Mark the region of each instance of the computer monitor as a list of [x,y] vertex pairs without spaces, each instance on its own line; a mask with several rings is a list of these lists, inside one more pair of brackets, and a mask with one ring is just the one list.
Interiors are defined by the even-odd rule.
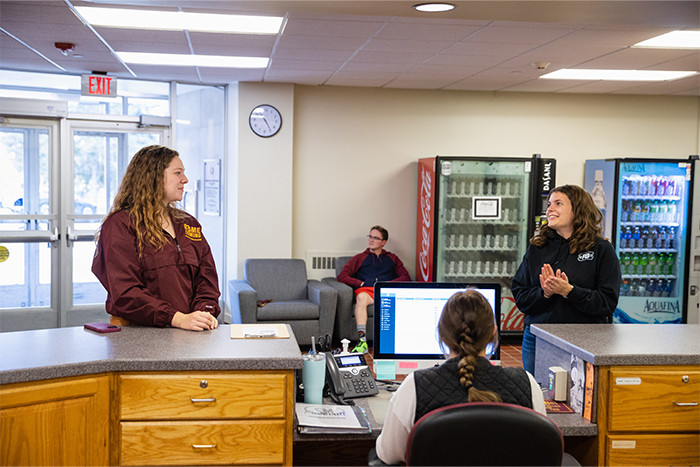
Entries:
[[[375,371],[379,362],[385,365],[387,360],[395,362],[395,374],[407,374],[418,369],[431,367],[444,361],[444,354],[438,338],[437,326],[445,304],[450,297],[456,293],[468,289],[475,289],[486,298],[494,311],[494,320],[497,330],[500,330],[501,285],[493,283],[396,282],[379,282],[375,284],[373,356]],[[485,353],[493,360],[500,360],[500,345],[489,345]]]

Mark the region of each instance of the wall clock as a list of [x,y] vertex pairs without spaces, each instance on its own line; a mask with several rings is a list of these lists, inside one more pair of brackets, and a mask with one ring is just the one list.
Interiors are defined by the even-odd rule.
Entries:
[[271,137],[278,133],[281,127],[282,119],[279,111],[274,106],[265,104],[264,105],[260,105],[253,109],[249,117],[249,123],[252,130],[255,134],[261,137]]

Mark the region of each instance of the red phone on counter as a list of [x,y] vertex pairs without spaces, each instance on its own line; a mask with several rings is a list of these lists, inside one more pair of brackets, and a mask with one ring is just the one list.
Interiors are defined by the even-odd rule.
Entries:
[[104,333],[117,332],[121,330],[120,326],[110,324],[110,323],[97,322],[95,323],[90,323],[84,324],[84,328],[100,333]]

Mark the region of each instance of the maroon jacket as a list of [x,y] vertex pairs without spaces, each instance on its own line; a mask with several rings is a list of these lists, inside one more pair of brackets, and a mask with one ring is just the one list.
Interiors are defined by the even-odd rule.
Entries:
[[183,219],[172,219],[176,235],[174,239],[167,235],[169,242],[157,252],[149,242],[145,244],[142,257],[138,257],[136,230],[130,220],[129,211],[121,211],[111,216],[103,223],[91,269],[107,291],[106,310],[109,314],[120,317],[137,324],[160,327],[170,325],[173,317],[177,311],[187,314],[197,310],[204,310],[205,305],[213,305],[215,317],[220,314],[218,278],[210,248],[201,232],[201,226],[195,218],[188,215]]
[[382,281],[411,281],[410,276],[400,259],[394,254],[384,250],[378,255],[373,254],[368,247],[365,251],[352,257],[343,268],[337,278],[339,282],[345,283],[355,289],[359,288],[363,282],[368,287],[373,286],[375,282]]

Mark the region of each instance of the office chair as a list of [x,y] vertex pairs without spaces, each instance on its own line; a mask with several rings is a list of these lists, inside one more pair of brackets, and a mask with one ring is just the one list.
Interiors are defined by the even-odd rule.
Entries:
[[563,456],[563,437],[557,425],[548,418],[528,408],[511,404],[474,402],[450,405],[432,411],[416,422],[409,436],[406,451],[407,465],[516,466],[561,466]]

